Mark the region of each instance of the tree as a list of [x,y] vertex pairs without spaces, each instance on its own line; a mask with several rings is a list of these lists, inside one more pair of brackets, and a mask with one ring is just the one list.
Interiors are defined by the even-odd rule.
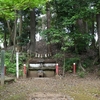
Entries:
[[35,52],[36,38],[35,40],[36,28],[36,21],[35,23],[36,17],[35,13],[35,9],[34,7],[30,13],[30,52]]
[[90,17],[94,15],[95,18],[95,9],[92,9],[91,7],[92,1],[88,0],[84,1],[85,0],[75,0],[77,1],[71,0],[66,0],[68,1],[64,0],[60,1],[61,0],[54,0],[56,1],[52,1],[53,9],[54,7],[54,12],[56,16],[55,20],[56,20],[55,24],[58,29],[62,28],[66,29],[66,30],[69,34],[70,35],[71,35],[74,41],[74,46],[75,50],[77,53],[81,53],[85,51],[86,53],[88,46],[89,48],[89,44],[94,41],[92,41],[94,36],[93,29],[92,29],[94,24],[92,24],[93,20],[95,21],[96,20]]
[[100,1],[93,3],[96,5],[97,11],[96,17],[97,19],[97,27],[98,39],[98,43],[99,55],[99,60],[100,58],[100,10],[99,12],[100,8]]
[[[47,23],[47,30],[50,29],[51,25],[51,17],[50,6],[50,2],[46,2],[46,11]],[[47,45],[47,54],[51,53],[52,54],[51,46],[50,40],[51,42],[50,33],[48,33],[47,36],[47,42],[49,42],[50,44]]]
[[[10,21],[13,20],[18,16],[19,16],[18,11],[27,9],[28,7],[30,9],[43,4],[47,1],[41,0],[42,1],[36,0],[29,0],[31,1],[27,0],[23,1],[25,0],[16,0],[12,1],[6,0],[1,0],[0,3],[1,4],[0,7],[1,11],[0,14],[3,19],[7,20],[8,30],[9,28],[9,33],[13,34],[12,33],[15,31],[13,30],[12,32],[11,28],[12,29],[10,25]],[[21,33],[21,25],[19,28],[19,29]],[[20,16],[19,20],[21,18]],[[20,23],[22,23],[21,20]],[[13,26],[15,26],[14,24]],[[11,35],[10,37],[12,37]]]

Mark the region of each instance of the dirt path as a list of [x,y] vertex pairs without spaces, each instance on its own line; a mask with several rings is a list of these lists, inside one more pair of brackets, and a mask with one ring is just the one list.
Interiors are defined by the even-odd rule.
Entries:
[[70,75],[68,75],[64,78],[60,77],[56,78],[55,77],[51,78],[34,78],[20,79],[15,81],[14,83],[10,84],[6,84],[5,87],[0,87],[0,100],[100,100],[100,79],[96,77],[92,76],[88,76],[85,78],[80,78],[76,76]]

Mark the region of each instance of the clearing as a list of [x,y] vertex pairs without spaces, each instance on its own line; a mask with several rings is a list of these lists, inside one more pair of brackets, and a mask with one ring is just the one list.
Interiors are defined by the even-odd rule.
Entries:
[[48,78],[41,78],[43,77],[37,78],[25,78],[27,79],[21,78],[12,83],[8,84],[6,83],[4,87],[1,87],[0,85],[0,100],[100,100],[100,81],[99,77],[96,76],[92,74],[87,75],[85,78],[79,78],[78,76],[71,74],[66,74],[66,76],[64,77],[61,76]]

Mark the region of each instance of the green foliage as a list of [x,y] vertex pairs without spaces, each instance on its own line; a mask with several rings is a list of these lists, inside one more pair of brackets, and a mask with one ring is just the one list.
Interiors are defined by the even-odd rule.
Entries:
[[[5,60],[6,70],[8,74],[14,74],[15,76],[16,72],[16,55],[14,55],[14,57],[13,61],[10,60],[11,54],[11,52],[6,52],[5,55]],[[19,74],[22,75],[23,62],[24,63],[25,63],[27,59],[26,54],[22,53],[24,54],[19,54]]]
[[6,52],[5,55],[5,64],[7,73],[10,73],[15,74],[16,72],[16,62],[15,59],[16,61],[15,56],[13,61],[10,61],[11,53],[12,52]]
[[13,19],[16,17],[16,13],[15,10],[18,10],[16,11],[21,10],[26,10],[27,8],[31,8],[29,9],[45,4],[46,2],[46,0],[40,0],[42,1],[38,0],[0,0],[0,7],[1,13],[0,11],[0,16],[5,19]]
[[[75,45],[74,46],[75,49],[77,53],[83,52],[86,51],[87,47],[89,47],[89,46],[92,41],[91,40],[95,37],[89,34],[91,34],[91,29],[93,28],[90,23],[94,21],[95,21],[95,16],[99,10],[99,8],[95,7],[100,4],[99,3],[98,1],[94,1],[86,0],[87,1],[81,0],[76,1],[70,0],[55,0],[57,1],[52,1],[52,5],[56,14],[55,17],[55,21],[53,21],[54,27],[56,27],[56,29],[60,30],[60,31],[64,29],[65,28],[68,32],[66,33],[70,33],[68,35],[72,34],[72,33],[74,34],[69,37],[73,40],[73,41]],[[81,19],[84,22],[82,26],[82,23],[77,23],[79,22],[77,21]],[[84,31],[80,32],[81,28]],[[79,27],[79,24],[80,24],[81,27]],[[97,8],[98,10],[96,10]],[[93,17],[94,15],[94,19]],[[57,40],[56,42],[58,42]],[[86,24],[88,25],[85,25]]]
[[76,67],[78,63],[78,61],[81,59],[78,57],[75,57],[71,58],[66,58],[65,61],[65,70],[71,72],[72,72],[73,64],[74,63],[76,63]]
[[21,46],[25,46],[29,41],[28,34],[26,33],[27,34],[23,33],[15,39],[19,40],[18,41],[18,45]]
[[[81,53],[87,49],[91,43],[94,36],[90,35],[92,30],[92,23],[93,21],[96,22],[96,14],[99,14],[100,12],[100,1],[88,0],[76,0],[78,1],[70,0],[51,0],[50,5],[52,5],[52,6],[50,9],[50,11],[54,13],[50,14],[53,15],[50,22],[52,27],[44,32],[45,38],[46,38],[48,43],[52,44],[53,43],[57,45],[61,45],[59,49],[63,52],[62,56],[60,54],[55,55],[55,57],[61,58],[63,56],[64,57],[65,57],[64,54],[68,49],[68,48],[73,46],[75,48],[73,51],[74,53],[75,49],[77,53]],[[18,12],[16,15],[16,10],[19,11],[19,10],[23,11],[23,10],[25,11],[23,15],[21,16],[24,16],[25,25],[24,29],[22,29],[22,32],[25,28],[27,29],[28,24],[27,26],[26,20],[26,18],[28,23],[29,21],[29,15],[25,13],[26,11],[25,12],[26,8],[28,10],[27,13],[35,7],[43,5],[50,0],[0,0],[0,8],[1,12],[0,13],[0,17],[7,20],[9,20],[11,26],[13,26],[11,20],[15,20],[13,19],[19,16]],[[13,62],[10,62],[10,57],[11,53],[7,56],[6,60],[6,64],[8,67],[8,71],[14,73],[15,73],[15,67],[16,67],[14,58]],[[23,35],[22,33],[20,37],[17,37],[18,41],[19,41],[19,45],[24,45],[29,41],[27,37],[28,37],[27,33],[23,32],[25,34]],[[85,23],[82,24],[86,24],[85,28],[81,27],[77,27],[79,26],[77,22],[78,22],[78,20],[82,19],[80,20]],[[67,67],[65,66],[67,71],[67,69],[69,70],[72,65],[71,64],[76,61],[72,61],[71,63],[71,58],[70,60],[69,58],[70,62]],[[88,61],[82,63],[83,65],[83,67],[87,67],[89,65],[88,62]],[[5,24],[4,23],[5,27],[0,29],[2,29],[2,30],[6,29],[7,25]],[[14,27],[11,27],[12,30],[10,31],[14,31],[13,28]],[[83,32],[79,32],[82,28]],[[21,57],[23,58],[19,60],[22,61],[22,60],[25,57]],[[95,17],[93,18],[92,19],[92,14]],[[2,38],[3,38],[1,34],[0,36]],[[88,30],[83,30],[83,29],[87,29]],[[66,63],[65,60],[63,61]],[[67,65],[68,64],[65,64],[63,65]],[[45,8],[44,5],[43,8]],[[24,24],[22,24],[23,25],[24,27]],[[9,32],[4,32],[7,33]],[[1,20],[2,23],[2,19]],[[3,39],[2,41],[4,41]]]
[[94,62],[92,61],[94,60],[87,58],[82,62],[82,66],[85,68],[88,68],[92,66],[93,63],[90,62]]
[[80,71],[77,73],[80,78],[84,78],[86,74],[84,71]]
[[58,58],[58,59],[63,57],[63,54],[61,53],[57,53],[52,57],[57,58]]
[[71,35],[73,36],[72,37],[75,45],[78,53],[86,51],[86,48],[90,46],[89,45],[91,42],[93,38],[93,35],[87,34],[75,33]]
[[48,1],[46,0],[28,0],[28,4],[30,8],[37,7],[43,5]]
[[[65,52],[66,50],[67,52],[68,47],[72,46],[73,45],[74,45],[72,40],[70,36],[67,34],[65,30],[53,28],[49,28],[51,29],[46,30],[44,33],[46,37],[49,41],[47,41],[48,43],[61,44],[61,50]],[[49,36],[48,37],[48,35],[49,35]]]

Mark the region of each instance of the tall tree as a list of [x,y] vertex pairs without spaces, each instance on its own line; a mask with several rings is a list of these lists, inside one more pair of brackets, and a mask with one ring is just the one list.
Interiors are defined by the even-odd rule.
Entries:
[[97,22],[97,27],[98,39],[98,44],[99,56],[99,60],[100,58],[100,1],[95,1],[94,4],[96,7],[97,11],[96,14],[97,12],[96,16]]
[[87,47],[89,47],[89,45],[92,39],[92,35],[89,34],[91,34],[90,27],[90,23],[92,19],[91,16],[94,12],[95,13],[94,9],[92,9],[90,8],[91,4],[91,1],[89,0],[83,1],[85,0],[75,0],[77,1],[71,0],[61,0],[63,1],[59,0],[54,0],[52,4],[53,4],[54,11],[57,11],[55,12],[57,16],[55,20],[58,20],[55,22],[57,22],[56,26],[59,30],[60,28],[62,29],[66,29],[66,32],[71,34],[68,35],[72,36],[73,39],[75,44],[74,47],[75,47],[75,51],[78,51],[78,53],[81,52],[83,52],[87,50]]
[[30,52],[33,53],[35,52],[36,38],[35,40],[36,28],[36,20],[35,9],[34,7],[30,13]]
[[[15,12],[15,10],[20,11],[20,10],[24,10],[28,8],[30,9],[36,7],[45,3],[47,1],[41,0],[42,1],[36,0],[24,0],[26,1],[22,0],[16,0],[12,1],[6,0],[0,0],[0,8],[1,12],[0,13],[1,17],[7,20],[8,27],[9,29],[9,33],[11,33],[12,36],[14,34],[12,34],[14,31],[14,29],[12,33],[11,29],[12,29],[10,26],[10,22],[9,24],[10,20],[14,20],[15,17],[16,19],[16,14],[18,17],[18,13]],[[13,26],[15,26],[14,24]],[[21,24],[21,21],[20,22]]]
[[98,36],[98,40],[99,52],[99,59],[100,57],[100,14],[97,14],[97,28]]
[[[46,11],[47,23],[47,30],[50,29],[51,23],[51,17],[50,6],[50,2],[46,2]],[[49,44],[47,44],[47,51],[48,55],[50,52],[52,55],[51,44],[50,42],[51,40],[49,31],[47,35],[47,42],[48,40]]]

